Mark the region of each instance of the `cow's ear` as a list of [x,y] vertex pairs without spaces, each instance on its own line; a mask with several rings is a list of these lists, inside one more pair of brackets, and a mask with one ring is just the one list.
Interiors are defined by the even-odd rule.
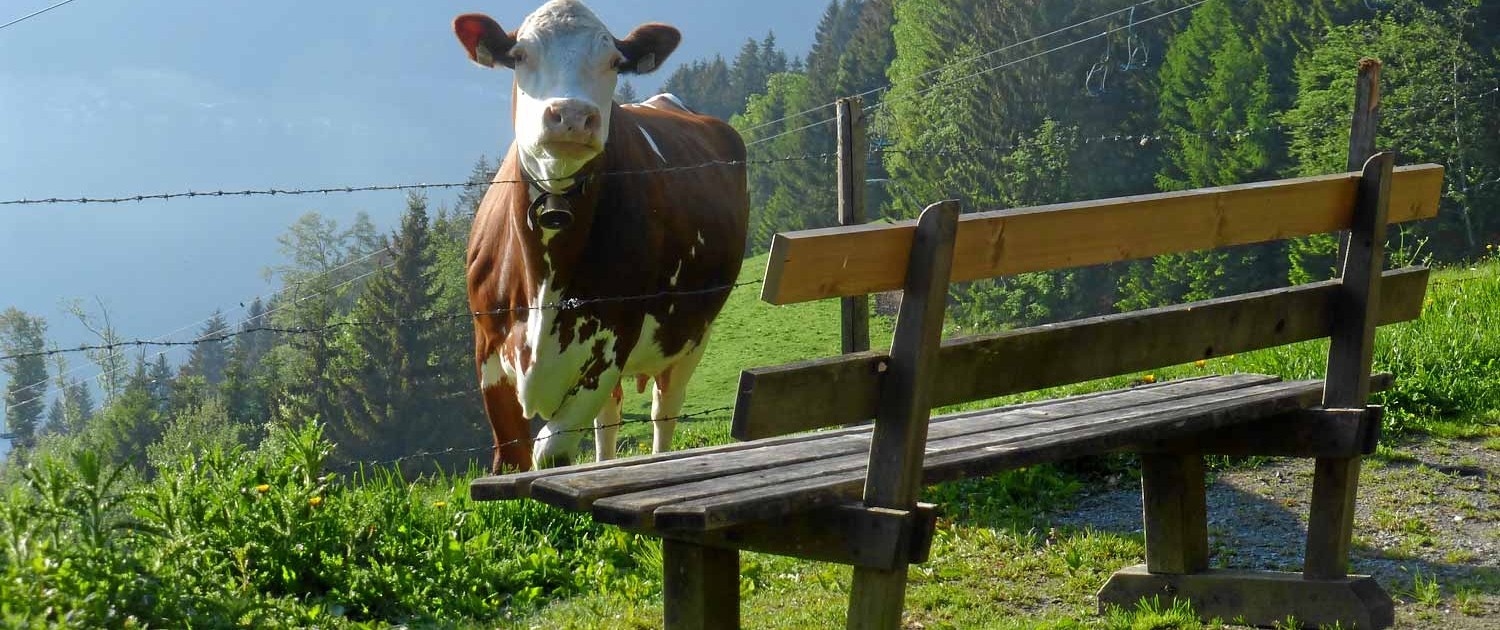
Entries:
[[471,13],[461,15],[454,19],[454,32],[466,50],[470,59],[477,64],[492,68],[499,64],[514,69],[514,60],[510,53],[516,41],[513,35],[506,33],[496,21],[484,14]]
[[666,59],[677,47],[681,38],[680,32],[672,26],[656,23],[649,23],[637,27],[624,40],[617,40],[617,47],[624,57],[618,69],[621,74],[647,74],[661,66]]

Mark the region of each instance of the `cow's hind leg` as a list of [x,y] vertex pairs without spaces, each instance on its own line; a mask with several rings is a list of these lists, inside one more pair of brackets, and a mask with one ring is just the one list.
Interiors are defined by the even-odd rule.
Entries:
[[595,418],[595,429],[596,461],[603,461],[616,458],[617,438],[623,419],[622,409],[623,391],[620,384],[616,384],[610,398]]
[[656,384],[653,394],[652,416],[653,422],[653,453],[662,453],[670,450],[677,419],[681,415],[687,388],[693,374],[700,361],[707,343],[707,332],[702,342],[681,359],[656,378]]

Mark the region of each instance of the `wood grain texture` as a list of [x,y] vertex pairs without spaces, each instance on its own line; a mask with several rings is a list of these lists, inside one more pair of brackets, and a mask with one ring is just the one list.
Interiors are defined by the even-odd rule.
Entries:
[[[844,226],[861,225],[866,221],[865,200],[867,149],[866,118],[861,97],[840,98],[836,103],[838,189],[837,194],[837,212],[839,224]],[[841,347],[844,354],[869,350],[869,301],[867,295],[841,297]]]
[[664,578],[663,582],[664,630],[736,630],[740,627],[739,610],[739,554],[738,550],[702,546],[666,538],[662,548]]
[[[1161,308],[1085,319],[987,335],[958,338],[945,342],[940,352],[931,400],[935,406],[955,404],[1325,337],[1331,334],[1341,287],[1336,280]],[[743,371],[731,433],[737,439],[748,440],[864,421],[875,416],[888,358],[883,352],[868,352]],[[1386,272],[1379,321],[1384,324],[1413,320],[1420,316],[1429,276],[1425,268],[1415,267]]]
[[1238,426],[1215,432],[1168,439],[1130,447],[1133,452],[1235,456],[1265,456],[1311,458],[1326,457],[1350,457],[1373,454],[1382,414],[1379,406],[1366,409],[1312,409],[1300,410],[1247,425]]
[[[666,462],[650,475],[624,478],[633,490],[625,492],[619,478],[589,476],[574,481],[574,494],[556,500],[560,502],[591,502],[595,520],[638,529],[654,528],[656,510],[664,506],[759,488],[778,486],[830,474],[857,471],[862,474],[868,463],[869,426],[857,434],[841,433],[818,442],[823,445],[822,457],[781,454],[782,447],[766,448],[740,462],[731,462],[715,468],[723,473],[712,477],[695,476],[700,469],[690,461]],[[986,432],[1037,433],[1051,430],[1078,416],[1124,413],[1137,407],[1213,395],[1276,382],[1276,377],[1248,374],[1185,380],[1154,386],[1110,391],[1106,395],[1084,396],[1013,407],[955,414],[937,419],[929,427],[928,448],[940,448],[951,440]],[[788,461],[783,457],[796,457],[797,462]],[[552,495],[540,493],[540,498],[547,499]],[[732,455],[714,455],[715,460]]]
[[1375,580],[1366,576],[1327,580],[1306,580],[1300,574],[1241,570],[1214,570],[1184,575],[1150,573],[1143,564],[1117,571],[1098,593],[1098,605],[1101,615],[1111,606],[1132,610],[1141,599],[1158,598],[1163,608],[1170,607],[1174,599],[1189,602],[1200,619],[1242,620],[1247,625],[1269,628],[1292,617],[1308,628],[1340,627],[1379,630],[1390,627],[1394,621],[1394,602]]
[[1141,458],[1143,513],[1147,566],[1150,573],[1196,573],[1208,568],[1208,537],[1206,511],[1205,469],[1202,456],[1194,454],[1143,454]]
[[646,535],[663,537],[703,546],[767,553],[818,561],[872,568],[892,568],[898,564],[925,562],[928,558],[936,522],[936,507],[929,504],[920,504],[912,511],[870,508],[857,504],[842,504],[790,515],[781,519],[751,523],[723,529],[695,532],[667,532],[629,528],[625,529]]
[[[1338,231],[1350,226],[1359,178],[1358,172],[1316,177],[969,214],[961,218],[952,276],[954,282],[1136,259],[1176,252],[1195,251]],[[817,229],[781,234],[774,237],[761,298],[773,304],[787,304],[825,298],[867,294],[900,288],[905,276],[915,223],[910,221],[892,224]],[[1443,181],[1443,166],[1421,165],[1396,169],[1389,221],[1402,222],[1435,217]]]
[[932,405],[931,396],[941,341],[960,204],[951,200],[932,205],[924,210],[917,226],[887,369],[884,374],[872,437],[864,499],[866,506],[907,509],[914,504],[922,484],[922,463]]
[[[531,484],[540,479],[565,474],[604,470],[706,456],[710,456],[747,450],[869,432],[870,427],[864,426],[812,434],[802,434],[749,442],[734,443],[715,446],[622,458],[601,462],[593,462],[571,466],[489,476],[475,479],[470,484],[471,499],[478,501],[519,499],[529,496]],[[1001,407],[996,411],[1002,411],[1076,401],[1111,395],[1115,392],[1104,391],[1050,400],[1042,400]],[[1192,381],[1220,377],[1207,376],[1194,379],[1180,379],[1135,389],[1175,388]],[[956,417],[950,415],[934,421],[950,420]]]
[[[1340,289],[1334,308],[1334,321],[1327,366],[1327,382],[1323,403],[1325,407],[1359,408],[1366,404],[1369,394],[1368,384],[1362,376],[1372,365],[1375,334],[1379,319],[1378,306],[1381,302],[1386,222],[1391,210],[1394,154],[1387,152],[1374,155],[1365,163],[1353,220],[1345,245]],[[1346,576],[1361,459],[1357,457],[1316,459],[1306,543],[1304,573],[1309,579],[1334,579]]]
[[[1143,405],[1067,418],[1017,430],[974,433],[929,441],[924,466],[924,483],[929,484],[1103,452],[1131,444],[1181,435],[1194,431],[1210,431],[1315,405],[1322,395],[1321,381],[1299,381],[1254,386],[1214,395]],[[654,511],[657,529],[712,529],[750,521],[772,518],[810,508],[842,502],[858,496],[866,478],[862,467],[840,472],[827,470],[827,460],[811,464],[825,468],[811,470],[802,479],[725,493],[664,506]]]

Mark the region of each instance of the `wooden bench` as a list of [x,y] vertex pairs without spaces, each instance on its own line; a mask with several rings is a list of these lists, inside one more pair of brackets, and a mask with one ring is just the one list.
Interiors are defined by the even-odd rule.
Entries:
[[[1118,571],[1099,592],[1099,604],[1131,606],[1143,596],[1190,599],[1199,614],[1268,625],[1294,615],[1305,623],[1379,629],[1392,623],[1393,601],[1371,578],[1346,575],[1360,456],[1372,452],[1380,429],[1379,409],[1366,405],[1369,391],[1390,385],[1389,377],[1370,375],[1375,326],[1419,317],[1429,274],[1423,267],[1381,272],[1385,225],[1435,216],[1443,170],[1434,164],[1393,169],[1391,154],[1379,154],[1355,173],[960,216],[957,202],[935,203],[916,222],[804,231],[775,237],[762,297],[774,305],[903,289],[892,349],[748,370],[742,375],[731,444],[479,479],[470,486],[474,500],[531,498],[663,539],[665,628],[739,628],[738,551],[751,550],[853,565],[848,628],[898,628],[908,565],[926,560],[934,529],[934,507],[916,502],[922,485],[1092,454],[1127,451],[1141,454],[1147,563]],[[1281,239],[1351,229],[1340,280],[984,335],[941,340],[948,283]],[[1317,457],[1304,572],[1297,574],[1209,569],[1203,456],[1209,454]],[[930,418],[932,408],[1331,336],[1327,381],[1291,381],[1255,374],[1212,376]]]

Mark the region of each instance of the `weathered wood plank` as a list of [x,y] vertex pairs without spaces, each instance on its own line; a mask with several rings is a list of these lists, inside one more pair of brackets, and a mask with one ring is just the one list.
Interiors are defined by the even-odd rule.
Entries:
[[[952,280],[961,281],[1135,259],[1169,253],[1210,249],[1332,232],[1350,227],[1359,173],[1343,174],[970,214],[961,218]],[[887,225],[817,229],[775,235],[761,297],[772,304],[786,304],[825,298],[867,294],[898,289],[904,280],[915,222],[910,221]],[[1403,222],[1435,217],[1442,188],[1443,166],[1419,165],[1396,169],[1390,222]]]
[[[931,410],[930,397],[941,340],[960,205],[951,199],[926,208],[918,221],[903,285],[902,299],[872,438],[862,503],[868,507],[902,510],[912,509],[922,488],[922,468]],[[905,594],[907,563],[899,561],[890,567],[854,567],[846,627],[865,630],[899,629]],[[856,544],[881,544],[876,531],[865,531]]]
[[[863,441],[819,441],[824,447],[821,458],[792,454],[803,463],[789,461],[781,448],[762,449],[755,452],[717,455],[713,459],[739,459],[714,463],[715,475],[699,475],[704,467],[689,461],[667,462],[655,467],[639,467],[630,471],[604,471],[561,480],[569,489],[555,496],[541,491],[537,496],[562,507],[591,505],[596,520],[633,528],[651,528],[656,507],[743,490],[798,481],[833,472],[864,471],[868,463],[868,428],[862,433],[834,438],[840,440],[859,439]],[[961,413],[933,422],[929,428],[928,448],[940,445],[945,440],[984,432],[1042,430],[1039,425],[1057,426],[1075,416],[1124,413],[1143,406],[1223,393],[1276,382],[1276,377],[1248,374],[1179,381],[1169,387],[1145,387],[1113,391],[1107,396],[1083,396],[1039,404]],[[548,479],[537,486],[553,483]]]
[[[1332,313],[1339,294],[1339,282],[1331,281],[1220,299],[950,340],[942,346],[934,385],[933,404],[941,406],[1038,389],[1329,336],[1333,325]],[[747,440],[863,421],[875,416],[887,356],[877,351],[743,371],[731,434]],[[1420,316],[1428,278],[1426,268],[1414,267],[1386,272],[1380,312],[1381,324],[1408,321]]]
[[[839,98],[836,104],[838,186],[837,191],[837,210],[839,224],[845,226],[865,224],[865,200],[867,148],[866,120],[861,97]],[[843,354],[870,350],[869,329],[869,301],[867,295],[841,297],[841,344]]]
[[936,508],[930,504],[918,504],[916,509],[910,512],[883,508],[866,508],[858,504],[844,504],[790,515],[782,519],[744,524],[723,529],[697,532],[660,532],[652,530],[625,529],[652,536],[660,536],[698,545],[758,552],[847,565],[889,569],[899,563],[919,563],[927,561],[935,528]]
[[[471,498],[478,501],[499,500],[512,500],[529,496],[531,484],[538,479],[565,474],[603,470],[728,453],[787,444],[869,432],[869,425],[838,430],[787,436],[753,442],[734,443],[710,447],[622,458],[601,462],[592,462],[573,466],[537,470],[484,477],[473,480],[470,485]],[[1061,403],[1066,403],[1112,395],[1118,392],[1104,391],[1057,399],[1036,401],[1003,407],[998,410],[1008,410]],[[1179,387],[1193,380],[1223,378],[1216,376],[1205,376],[1192,379],[1178,379],[1135,389],[1142,390],[1154,388]],[[961,414],[945,416],[934,421],[945,421],[959,418]]]
[[740,628],[739,609],[739,555],[738,550],[703,546],[665,538],[662,549],[664,573],[663,594],[664,630],[734,630]]
[[1155,573],[1195,573],[1208,568],[1208,540],[1206,510],[1205,470],[1202,456],[1195,454],[1143,454],[1141,458],[1142,476],[1143,517],[1148,571]]
[[1160,606],[1170,606],[1174,599],[1192,603],[1192,610],[1203,619],[1241,620],[1251,626],[1268,627],[1285,622],[1290,616],[1310,628],[1338,627],[1378,630],[1392,626],[1394,618],[1394,602],[1373,579],[1366,576],[1329,580],[1308,580],[1298,574],[1235,570],[1212,570],[1188,575],[1152,574],[1142,564],[1117,571],[1098,593],[1098,604],[1101,615],[1112,605],[1131,610],[1143,599],[1160,599]]
[[[1309,406],[1322,398],[1321,381],[1299,381],[1256,386],[1209,396],[1144,405],[1057,420],[1047,424],[1048,434],[1026,431],[968,434],[929,442],[924,467],[924,483],[932,483],[1097,453],[1129,444],[1195,431],[1208,431]],[[864,470],[857,468],[843,472],[824,472],[813,468],[804,479],[666,505],[654,511],[657,529],[712,529],[739,523],[775,517],[813,507],[841,502],[856,497],[864,482]]]
[[1366,409],[1325,410],[1321,409],[1300,410],[1279,416],[1206,434],[1202,433],[1132,446],[1126,449],[1133,452],[1235,456],[1268,456],[1310,458],[1325,457],[1349,457],[1373,454],[1381,418],[1381,407]]
[[[1345,242],[1341,284],[1334,310],[1334,324],[1329,352],[1324,407],[1360,408],[1366,404],[1369,394],[1368,382],[1362,377],[1371,367],[1382,292],[1381,280],[1387,217],[1391,213],[1394,154],[1387,152],[1374,155],[1365,163],[1349,237]],[[1357,457],[1316,459],[1305,554],[1304,575],[1311,579],[1334,579],[1346,576],[1361,459]]]

